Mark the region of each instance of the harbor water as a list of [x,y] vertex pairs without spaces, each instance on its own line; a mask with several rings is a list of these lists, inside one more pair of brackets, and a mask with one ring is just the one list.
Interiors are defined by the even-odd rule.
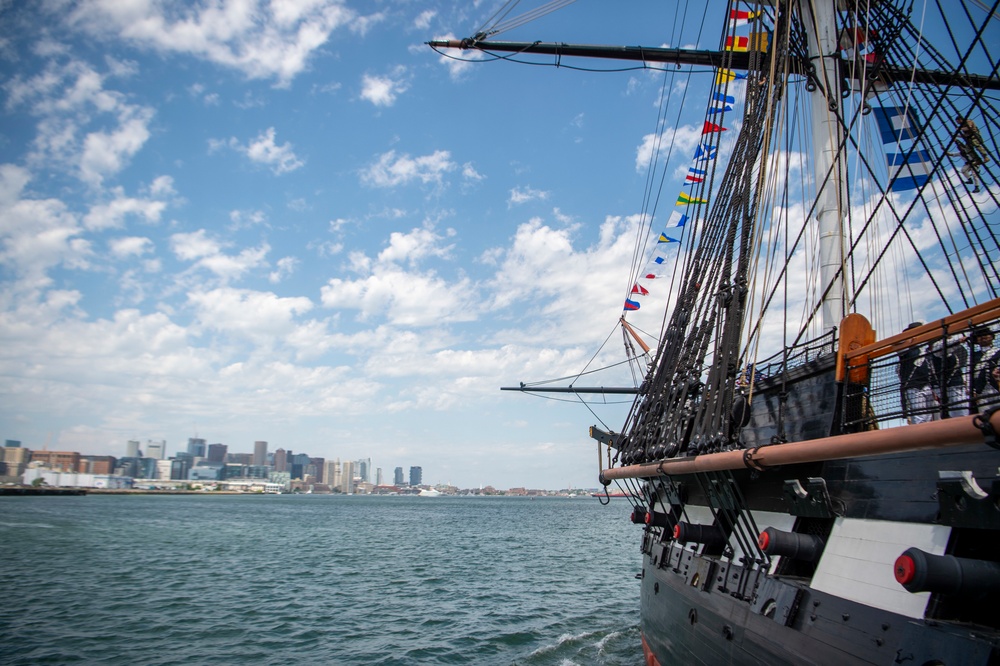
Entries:
[[2,497],[0,505],[0,663],[7,664],[461,664],[547,665],[596,664],[638,666],[643,663],[639,634],[639,528],[629,523],[629,502],[614,498],[607,507],[590,498],[438,497],[302,495],[240,496],[91,495],[72,497]]

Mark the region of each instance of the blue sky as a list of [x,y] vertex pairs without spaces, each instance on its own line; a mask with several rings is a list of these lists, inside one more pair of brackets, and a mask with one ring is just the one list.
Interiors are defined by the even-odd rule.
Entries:
[[[421,464],[426,481],[468,486],[590,487],[596,485],[595,452],[586,428],[598,419],[582,406],[499,392],[498,387],[582,371],[621,313],[645,180],[643,150],[656,126],[663,74],[653,72],[592,73],[500,62],[471,63],[443,58],[422,43],[434,37],[470,35],[496,10],[497,4],[457,2],[135,2],[45,0],[0,5],[2,75],[0,129],[0,322],[2,382],[0,433],[29,447],[123,456],[127,439],[165,439],[170,455],[195,436],[250,452],[254,440],[324,458],[369,458],[383,470]],[[613,27],[594,3],[582,2],[503,38],[660,45],[669,43],[676,7],[648,1],[616,6]],[[620,428],[625,408],[611,405],[597,415]],[[698,133],[691,131],[682,150],[685,163]]]

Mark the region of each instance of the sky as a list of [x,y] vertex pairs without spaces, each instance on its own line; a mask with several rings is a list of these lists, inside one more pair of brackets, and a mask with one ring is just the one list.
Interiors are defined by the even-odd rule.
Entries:
[[[620,317],[643,200],[649,142],[656,125],[664,74],[650,71],[593,72],[484,59],[470,54],[446,58],[423,44],[433,38],[470,36],[498,9],[499,3],[317,0],[275,1],[42,0],[0,3],[0,435],[31,448],[122,456],[128,440],[166,440],[168,456],[185,448],[189,436],[226,444],[231,452],[252,452],[254,441],[329,459],[369,459],[391,479],[392,468],[420,465],[427,483],[545,488],[596,487],[599,470],[588,426],[622,427],[625,404],[587,406],[499,391],[500,386],[573,375],[587,368]],[[506,39],[669,45],[679,3],[616,3],[613,25],[596,3],[584,1],[502,36]],[[685,163],[697,139],[698,115],[678,142]],[[683,45],[712,48],[719,32],[710,37]]]

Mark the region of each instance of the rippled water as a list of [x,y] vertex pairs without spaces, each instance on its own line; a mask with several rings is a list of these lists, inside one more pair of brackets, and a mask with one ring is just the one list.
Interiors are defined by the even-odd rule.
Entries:
[[238,664],[516,664],[525,666],[591,664],[639,666],[642,662],[638,625],[639,530],[628,521],[629,505],[621,499],[604,508],[594,499],[540,498],[444,498],[333,496],[90,496],[78,497],[0,497],[0,664],[166,664],[210,662]]

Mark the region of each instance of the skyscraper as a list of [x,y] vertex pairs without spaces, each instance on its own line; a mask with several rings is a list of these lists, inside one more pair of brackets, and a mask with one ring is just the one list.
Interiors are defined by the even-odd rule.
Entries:
[[418,466],[411,466],[409,470],[409,478],[411,486],[418,486],[422,484],[422,467]]
[[329,460],[325,462],[324,467],[322,482],[328,485],[332,488],[338,485],[339,482],[340,466],[339,460],[333,461]]
[[194,457],[205,457],[206,453],[206,440],[198,438],[188,438],[187,452]]
[[274,452],[273,463],[274,471],[279,472],[283,472],[287,470],[287,459],[286,452],[283,448],[279,448]]
[[399,486],[404,484],[404,475],[402,467],[396,467],[394,471],[394,485]]
[[165,440],[147,440],[145,452],[146,457],[155,458],[153,459],[161,460],[165,458],[165,447],[166,443]]
[[255,441],[254,446],[253,465],[258,466],[263,466],[267,464],[267,457],[268,441]]
[[219,443],[215,443],[208,445],[207,454],[208,461],[224,463],[226,460],[226,454],[228,449],[227,445]]
[[381,467],[376,468],[376,478],[375,485],[379,486],[383,485],[383,472]]
[[346,461],[342,463],[341,470],[341,479],[340,488],[343,493],[353,493],[354,489],[354,485],[355,463],[351,461]]
[[128,440],[126,446],[125,457],[136,458],[134,457],[139,457],[139,441],[135,440]]

